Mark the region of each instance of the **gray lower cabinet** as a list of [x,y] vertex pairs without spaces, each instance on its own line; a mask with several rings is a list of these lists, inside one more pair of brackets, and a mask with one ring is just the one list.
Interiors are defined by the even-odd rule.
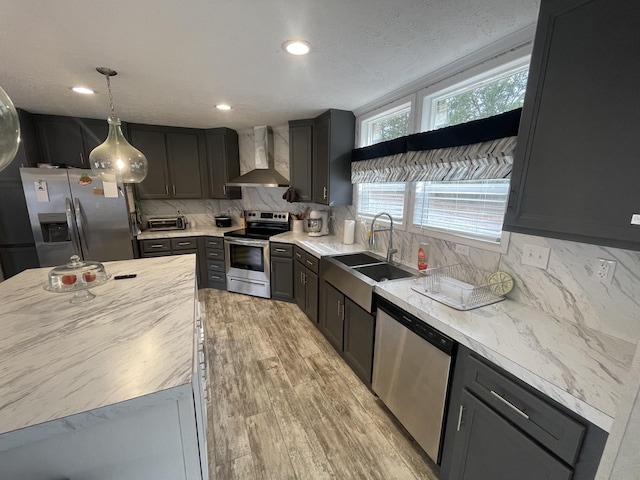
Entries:
[[204,252],[203,256],[205,263],[202,267],[204,275],[203,286],[220,290],[226,290],[226,271],[225,262],[224,241],[223,237],[203,237],[204,248]]
[[640,204],[637,192],[640,175],[640,143],[637,138],[640,122],[636,107],[640,101],[640,65],[636,60],[640,55],[640,37],[637,33],[640,3],[623,0],[542,0],[525,99],[518,136],[518,147],[514,159],[509,203],[505,218],[504,230],[635,250],[640,250],[640,224],[632,220],[640,211]]
[[343,356],[353,370],[364,383],[370,386],[372,380],[373,354],[375,331],[375,317],[360,307],[345,296],[344,305],[344,326],[343,349]]
[[[226,289],[226,280],[223,272],[219,283],[212,281],[211,274],[209,254],[210,250],[209,241],[210,237],[185,237],[153,239],[145,239],[139,241],[140,250],[142,258],[188,254],[197,254],[196,266],[197,270],[198,288],[205,288],[209,287],[213,288]],[[224,252],[220,246],[222,258],[221,260],[222,268],[224,270]],[[222,242],[222,238],[214,240]]]
[[447,480],[523,479],[528,480],[590,480],[594,478],[607,436],[606,432],[591,424],[466,348],[459,346],[446,422],[440,479]]
[[318,278],[319,262],[317,258],[296,246],[294,252],[295,259],[294,272],[294,296],[297,304],[305,313],[312,322],[318,324]]
[[270,247],[271,279],[271,299],[292,302],[296,300],[294,297],[294,278],[294,274],[293,245],[289,244],[275,243],[271,243]]
[[322,281],[321,292],[322,305],[320,310],[321,314],[319,325],[320,330],[329,341],[343,357],[352,369],[365,384],[370,387],[372,378],[373,354],[375,331],[375,317],[363,309],[337,289],[326,281]]
[[333,346],[341,353],[343,349],[344,329],[344,319],[343,315],[344,309],[344,294],[324,280],[322,287],[323,291],[321,296],[323,304],[322,307],[323,314],[320,320],[320,330]]

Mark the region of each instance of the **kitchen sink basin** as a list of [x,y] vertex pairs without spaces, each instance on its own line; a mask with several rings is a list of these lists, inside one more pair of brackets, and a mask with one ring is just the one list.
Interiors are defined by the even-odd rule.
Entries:
[[353,267],[373,264],[377,264],[383,262],[380,258],[366,253],[355,253],[353,254],[348,254],[335,256],[331,257],[336,261],[340,263],[349,267]]
[[381,282],[412,277],[417,273],[409,269],[394,265],[373,254],[361,252],[351,254],[322,257],[321,266],[322,279],[327,282],[344,294],[368,312],[372,312],[375,285]]
[[378,263],[380,264],[367,265],[353,268],[355,270],[372,279],[377,282],[413,277],[413,273],[388,263]]

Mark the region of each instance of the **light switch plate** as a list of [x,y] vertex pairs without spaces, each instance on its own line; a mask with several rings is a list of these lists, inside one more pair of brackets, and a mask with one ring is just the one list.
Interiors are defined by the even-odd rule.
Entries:
[[547,268],[549,258],[550,254],[550,248],[546,247],[533,245],[525,244],[523,248],[522,260],[522,264],[532,266],[543,269]]
[[640,225],[640,214],[634,214],[633,213],[632,218],[630,223],[633,225]]

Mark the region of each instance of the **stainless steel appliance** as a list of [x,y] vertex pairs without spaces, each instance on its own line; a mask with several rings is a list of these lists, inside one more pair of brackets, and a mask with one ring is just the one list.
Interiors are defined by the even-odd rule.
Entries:
[[383,299],[378,299],[372,389],[424,450],[437,464],[440,460],[440,450],[446,399],[448,395],[452,352],[456,345],[453,340],[401,309]]
[[289,213],[283,212],[249,211],[246,215],[246,225],[244,229],[225,233],[225,260],[227,284],[227,290],[266,298],[270,298],[270,262],[269,241],[270,237],[289,230]]
[[61,265],[67,263],[70,257],[75,254],[85,260],[108,261],[130,259],[134,257],[132,228],[130,224],[130,214],[128,209],[123,184],[105,184],[89,170],[79,169],[20,168],[20,172],[31,225],[41,267]]
[[186,218],[182,215],[175,215],[171,216],[161,216],[149,217],[147,220],[147,229],[151,231],[160,231],[177,230],[186,229],[187,223]]
[[315,210],[310,212],[308,223],[308,236],[323,236],[329,234],[329,215],[327,211],[321,210]]

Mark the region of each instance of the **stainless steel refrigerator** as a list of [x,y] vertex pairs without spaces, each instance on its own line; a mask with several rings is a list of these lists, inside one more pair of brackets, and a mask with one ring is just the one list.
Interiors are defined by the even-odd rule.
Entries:
[[41,267],[62,265],[69,262],[69,258],[75,254],[85,260],[102,261],[122,260],[134,258],[133,234],[124,186],[120,184],[104,184],[91,170],[77,169],[21,168],[20,172],[31,225]]

